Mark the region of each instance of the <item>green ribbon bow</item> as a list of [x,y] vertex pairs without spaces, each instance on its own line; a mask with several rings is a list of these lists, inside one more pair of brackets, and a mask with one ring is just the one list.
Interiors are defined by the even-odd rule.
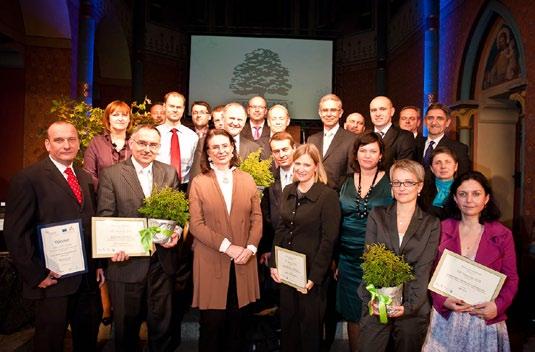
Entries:
[[370,316],[373,315],[373,309],[372,304],[375,299],[379,300],[378,301],[379,315],[380,322],[385,325],[388,321],[387,309],[387,305],[392,302],[392,298],[388,295],[380,294],[373,284],[369,284],[366,288],[370,293],[372,295],[369,307],[369,312]]

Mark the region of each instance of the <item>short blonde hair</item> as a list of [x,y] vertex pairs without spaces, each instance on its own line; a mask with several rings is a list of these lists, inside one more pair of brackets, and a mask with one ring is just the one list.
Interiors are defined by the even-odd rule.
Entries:
[[315,145],[311,144],[303,144],[298,147],[295,151],[293,155],[293,160],[295,161],[300,157],[304,155],[308,155],[313,161],[317,167],[317,171],[314,176],[314,182],[320,182],[326,184],[328,179],[325,169],[323,165],[321,155],[319,151]]
[[398,169],[406,171],[414,175],[418,182],[423,182],[425,175],[425,171],[422,165],[415,161],[407,159],[402,159],[394,162],[390,169],[389,174],[391,181],[393,178],[393,173]]

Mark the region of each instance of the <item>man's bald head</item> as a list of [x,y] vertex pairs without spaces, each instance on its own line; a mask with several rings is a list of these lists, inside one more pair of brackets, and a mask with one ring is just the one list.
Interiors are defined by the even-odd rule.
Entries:
[[384,96],[376,96],[370,103],[370,115],[372,122],[377,129],[381,130],[387,126],[392,120],[395,110],[391,101],[388,97]]

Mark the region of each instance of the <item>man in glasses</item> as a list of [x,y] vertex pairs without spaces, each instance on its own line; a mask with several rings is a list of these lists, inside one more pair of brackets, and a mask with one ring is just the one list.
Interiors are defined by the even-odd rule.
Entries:
[[268,112],[266,100],[260,96],[254,96],[248,101],[247,110],[247,114],[250,120],[245,125],[240,135],[250,140],[258,141],[262,138],[269,139],[270,135],[270,129],[266,122],[267,111]]
[[353,145],[357,137],[352,133],[340,128],[339,122],[343,114],[342,103],[341,99],[334,94],[327,94],[320,99],[318,112],[323,124],[323,131],[314,134],[309,137],[308,142],[315,145],[323,156],[323,162],[328,178],[328,186],[338,191],[343,183],[345,177],[351,169],[350,167],[351,163]]
[[[113,316],[115,333],[114,342],[116,351],[138,351],[139,331],[142,320],[147,320],[148,329],[149,351],[163,351],[174,350],[175,346],[173,325],[173,304],[174,276],[178,268],[179,262],[176,247],[178,237],[175,232],[168,243],[155,245],[155,252],[149,257],[129,257],[124,251],[118,250],[108,263],[107,277],[109,282],[111,301],[114,309]],[[135,129],[129,141],[129,146],[132,153],[131,158],[103,170],[99,183],[97,215],[105,217],[125,217],[132,218],[141,217],[138,211],[144,201],[156,188],[169,187],[178,189],[179,183],[175,167],[155,160],[160,148],[160,133],[154,126],[142,125]]]

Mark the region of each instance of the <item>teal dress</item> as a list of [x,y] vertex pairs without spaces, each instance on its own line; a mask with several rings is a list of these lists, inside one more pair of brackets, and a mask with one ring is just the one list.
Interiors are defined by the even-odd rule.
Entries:
[[340,233],[337,292],[336,309],[346,321],[356,322],[360,321],[362,303],[357,294],[357,289],[361,283],[363,274],[361,266],[365,242],[365,236],[368,212],[374,207],[390,205],[393,201],[391,194],[390,182],[386,173],[364,199],[360,197],[355,187],[354,174],[347,178],[340,191],[340,205],[342,212],[342,223]]

